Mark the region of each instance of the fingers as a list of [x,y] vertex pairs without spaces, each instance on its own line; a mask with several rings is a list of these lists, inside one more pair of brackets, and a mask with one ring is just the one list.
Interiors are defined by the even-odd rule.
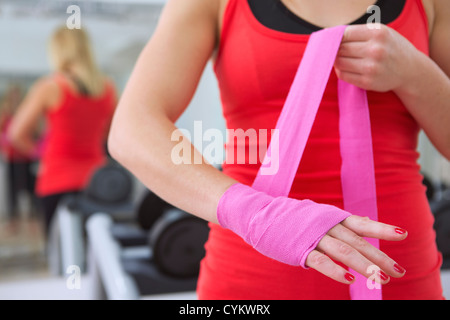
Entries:
[[343,43],[348,42],[361,41],[366,41],[370,38],[372,29],[368,29],[366,25],[349,25],[344,32],[343,38],[342,41]]
[[363,42],[347,42],[341,44],[338,52],[337,57],[346,57],[361,58],[365,57],[365,53],[367,50],[367,44]]
[[350,57],[338,57],[336,60],[334,65],[338,70],[342,72],[347,72],[362,75],[368,71],[363,69],[366,68],[366,61],[362,59]]
[[371,83],[372,83],[366,76],[362,74],[344,71],[340,71],[342,70],[336,68],[335,70],[337,77],[341,80],[354,85],[365,90],[370,90],[371,88]]
[[[375,264],[364,256],[354,248],[350,245],[340,240],[334,238],[326,234],[319,243],[317,247],[320,251],[322,251],[331,258],[337,261],[341,262],[350,268],[362,275],[369,277],[374,275],[370,272]],[[389,276],[385,274],[381,269],[374,279],[375,281],[381,284],[385,284],[389,282]]]
[[394,226],[371,220],[369,218],[352,215],[341,223],[342,225],[351,230],[360,236],[363,237],[375,238],[383,240],[392,241],[399,241],[404,240],[407,236],[407,231],[399,227]]
[[344,33],[342,41],[343,43],[348,42],[362,42],[367,41],[374,37],[379,37],[386,33],[388,28],[384,25],[380,24],[373,25],[373,28],[369,28],[365,23],[361,25],[348,25]]
[[[400,278],[405,275],[406,270],[384,253],[370,244],[362,237],[368,237],[394,241],[399,241],[407,238],[407,232],[401,228],[371,220],[365,217],[351,216],[330,230],[321,240],[316,247],[307,258],[306,265],[335,280],[342,283],[351,284],[355,277],[345,269],[338,265],[333,260],[340,262],[359,273],[381,284],[389,283],[390,277]],[[374,277],[374,270],[378,270]]]
[[[331,230],[328,234],[338,240],[339,240],[348,245],[362,255],[365,259],[360,260],[365,264],[361,265],[361,268],[365,268],[365,273],[369,272],[368,276],[372,275],[371,274],[369,267],[374,265],[381,269],[386,274],[393,277],[398,278],[402,277],[405,273],[405,270],[397,263],[383,252],[373,246],[363,238],[342,225],[338,225]],[[367,263],[371,263],[368,266]]]
[[330,278],[336,281],[346,284],[351,284],[354,280],[354,276],[344,268],[340,266],[333,261],[326,255],[314,249],[308,256],[306,260],[306,265],[311,268],[312,268]]

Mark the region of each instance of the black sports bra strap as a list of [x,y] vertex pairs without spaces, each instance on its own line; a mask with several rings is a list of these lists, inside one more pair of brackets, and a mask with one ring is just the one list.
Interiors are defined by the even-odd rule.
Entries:
[[[257,20],[268,28],[283,32],[298,34],[311,34],[312,32],[319,31],[321,28],[304,20],[295,14],[286,7],[281,0],[247,0],[252,11]],[[381,23],[387,24],[397,19],[403,10],[406,0],[378,0],[375,5],[377,5],[381,10]],[[365,13],[359,18],[350,24],[361,24],[366,23],[373,13]]]

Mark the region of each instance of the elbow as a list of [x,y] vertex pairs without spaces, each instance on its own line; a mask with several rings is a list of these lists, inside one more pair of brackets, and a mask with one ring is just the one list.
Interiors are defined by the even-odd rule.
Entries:
[[20,148],[22,144],[23,138],[21,133],[12,126],[8,129],[7,134],[7,138],[9,142],[12,146],[16,148]]
[[121,146],[121,142],[120,135],[118,132],[117,124],[113,122],[108,133],[107,140],[107,147],[109,155],[115,160],[120,163],[122,163],[122,156],[123,152],[120,152],[124,149]]
[[126,129],[126,125],[122,119],[116,115],[113,118],[108,131],[106,142],[106,146],[110,157],[116,161],[120,164],[126,167],[126,163],[129,161],[130,149],[130,143]]
[[447,135],[447,138],[442,141],[441,145],[435,145],[440,154],[448,161],[450,161],[450,131]]
[[450,148],[447,147],[445,151],[441,152],[442,156],[448,161],[450,161]]

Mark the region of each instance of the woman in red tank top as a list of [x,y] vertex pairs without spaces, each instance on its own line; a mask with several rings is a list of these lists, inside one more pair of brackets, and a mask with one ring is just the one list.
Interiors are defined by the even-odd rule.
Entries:
[[[290,193],[291,199],[308,199],[342,208],[343,204],[340,175],[337,87],[337,77],[368,91],[372,131],[378,206],[380,223],[349,218],[339,225],[356,232],[357,236],[344,241],[347,254],[351,253],[352,259],[347,259],[344,252],[332,251],[320,242],[306,260],[307,269],[287,265],[262,255],[235,233],[220,227],[216,211],[222,196],[237,182],[251,186],[261,163],[224,163],[223,174],[207,164],[193,164],[177,165],[169,158],[175,143],[168,140],[176,128],[173,124],[186,107],[208,58],[213,57],[227,128],[270,132],[275,126],[310,36],[277,31],[261,24],[254,16],[247,0],[194,1],[170,0],[164,12],[159,27],[140,58],[125,90],[114,119],[109,140],[111,154],[132,172],[148,187],[167,201],[212,223],[198,284],[198,294],[200,299],[349,299],[349,286],[353,279],[332,273],[339,268],[328,259],[308,259],[312,255],[324,257],[331,255],[342,265],[350,266],[369,254],[361,244],[360,237],[371,228],[380,240],[380,251],[374,254],[384,259],[382,252],[397,262],[384,270],[383,299],[442,299],[440,276],[441,257],[436,247],[433,221],[417,163],[417,134],[422,127],[443,155],[450,159],[449,137],[450,93],[450,62],[446,53],[450,46],[447,35],[450,4],[432,0],[407,0],[401,14],[393,21],[374,30],[362,25],[348,27],[306,148]],[[286,0],[281,2],[295,12],[305,13],[306,19],[327,27],[348,23],[375,1],[350,2]],[[344,239],[333,227],[328,234],[336,239]],[[226,145],[227,152],[236,152],[242,145]],[[350,226],[349,221],[354,221],[360,229]]]
[[[86,186],[95,170],[106,163],[105,143],[116,101],[115,92],[112,82],[104,77],[96,67],[91,51],[87,33],[80,29],[70,30],[62,26],[52,34],[49,50],[56,72],[50,76],[39,79],[29,92],[13,121],[9,134],[17,147],[28,153],[40,151],[40,164],[35,191],[42,201],[46,231],[50,223],[59,200],[65,195],[83,190]],[[34,129],[44,115],[45,116],[46,128],[42,143],[37,144],[33,137]]]
[[[379,217],[379,221],[408,229],[408,238],[400,243],[381,242],[380,248],[408,271],[402,279],[393,279],[383,288],[384,299],[406,297],[440,297],[440,257],[436,248],[432,214],[429,208],[417,162],[418,156],[416,151],[419,128],[417,123],[393,92],[384,93],[369,91],[368,95],[371,117],[376,176]],[[260,129],[273,129],[307,43],[309,36],[282,33],[267,28],[255,19],[246,1],[229,1],[225,17],[220,50],[215,66],[221,92],[227,128]],[[269,296],[275,291],[278,298],[319,299],[332,298],[343,299],[348,298],[349,290],[345,284],[339,284],[314,271],[284,265],[261,255],[244,243],[239,237],[216,225],[211,225],[211,231],[199,285],[200,297],[229,298],[261,298]],[[340,177],[339,118],[337,95],[337,76],[333,73],[329,81],[296,178],[291,190],[290,197],[298,199],[309,199],[343,208]],[[428,42],[427,25],[422,6],[419,1],[407,1],[402,13],[389,26],[404,36],[421,51],[428,55]],[[223,169],[224,173],[245,184],[251,185],[260,165],[246,166],[225,163]],[[212,285],[214,278],[227,278]],[[241,276],[237,277],[226,276],[230,271]],[[236,88],[245,86],[246,90],[237,91]],[[259,76],[262,69],[267,76]],[[269,66],[266,61],[277,61]],[[244,79],[238,76],[245,73]]]

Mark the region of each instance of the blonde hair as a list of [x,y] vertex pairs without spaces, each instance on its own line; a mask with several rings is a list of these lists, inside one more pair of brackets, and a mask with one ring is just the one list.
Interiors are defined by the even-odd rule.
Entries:
[[69,29],[64,25],[55,31],[52,36],[49,43],[49,48],[50,58],[54,67],[57,71],[70,73],[76,76],[78,80],[82,83],[87,90],[89,95],[96,96],[100,95],[103,91],[105,78],[97,66],[92,52],[88,35],[83,29]]

